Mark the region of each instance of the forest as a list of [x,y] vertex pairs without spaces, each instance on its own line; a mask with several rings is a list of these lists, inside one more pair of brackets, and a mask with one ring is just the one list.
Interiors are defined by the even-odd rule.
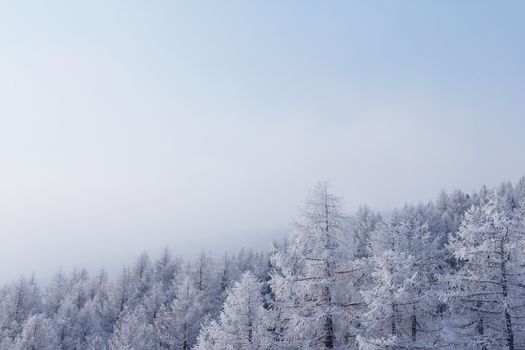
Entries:
[[460,191],[443,192],[432,202],[406,205],[386,213],[364,206],[352,214],[344,212],[342,199],[332,192],[329,182],[321,182],[310,191],[293,225],[293,235],[270,245],[268,251],[243,250],[222,255],[203,253],[193,259],[184,259],[172,255],[167,247],[158,257],[151,258],[144,252],[133,265],[124,267],[118,276],[109,276],[105,271],[93,272],[84,270],[60,271],[45,285],[40,285],[36,277],[21,277],[0,289],[0,350],[176,350],[349,349],[371,350],[388,349],[525,349],[525,177],[514,184],[506,182],[494,188],[483,187],[471,194]]

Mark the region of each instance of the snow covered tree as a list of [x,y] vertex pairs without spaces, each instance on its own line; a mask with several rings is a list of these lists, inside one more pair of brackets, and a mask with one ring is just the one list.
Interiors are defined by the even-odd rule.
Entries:
[[90,332],[90,338],[92,343],[97,343],[101,340],[107,340],[113,329],[113,325],[115,321],[111,304],[111,296],[112,284],[109,282],[107,274],[104,270],[101,270],[98,275],[94,277],[91,288],[90,299],[84,307],[85,317],[89,318]]
[[274,270],[270,284],[285,324],[281,325],[283,331],[283,346],[294,344],[303,349],[330,349],[349,344],[355,336],[355,328],[358,322],[355,308],[359,305],[358,294],[354,285],[359,279],[361,273],[353,263],[351,258],[353,253],[348,233],[344,229],[340,198],[330,192],[328,183],[324,182],[317,185],[311,193],[305,204],[300,222],[297,223],[297,233],[286,253],[282,251],[272,255]]
[[173,349],[178,342],[178,334],[174,326],[174,316],[170,308],[166,307],[166,306],[162,304],[153,322],[155,337],[158,342],[160,349]]
[[133,306],[138,305],[144,296],[152,285],[153,275],[153,267],[149,255],[144,252],[138,258],[132,271],[132,275],[133,291],[130,297],[129,303]]
[[131,312],[126,312],[124,316],[118,321],[113,335],[110,341],[109,348],[111,350],[153,350],[157,349],[158,342],[155,336],[153,325],[147,322],[144,316],[146,314],[140,305],[137,309]]
[[444,296],[452,308],[451,327],[447,330],[454,346],[469,347],[475,349],[519,349],[525,346],[523,320],[525,313],[525,233],[520,223],[519,210],[499,192],[493,194],[485,205],[473,207],[467,212],[456,237],[451,237],[449,247],[450,251],[459,262],[458,271],[444,279],[448,284],[448,290]]
[[119,316],[125,309],[128,305],[131,298],[132,297],[133,287],[134,286],[132,276],[129,270],[129,268],[125,267],[118,278],[116,283],[112,291],[111,300],[113,312],[113,318],[116,320]]
[[449,195],[443,191],[440,196],[437,202],[437,209],[441,212],[442,218],[446,228],[446,232],[451,233],[455,233],[458,229],[462,218],[467,209],[471,206],[473,201],[471,197],[467,194],[463,193],[462,191],[456,190]]
[[176,298],[173,302],[171,309],[171,315],[172,325],[177,335],[177,348],[184,350],[192,348],[196,341],[203,317],[205,313],[202,296],[203,292],[198,290],[195,286],[190,276],[186,275],[176,284]]
[[175,260],[167,246],[162,251],[160,256],[155,262],[154,273],[156,282],[160,282],[166,296],[168,302],[171,302],[175,296],[174,295],[172,286],[180,267],[179,262]]
[[203,314],[208,314],[214,318],[218,316],[223,300],[223,296],[221,293],[221,272],[215,261],[210,254],[202,252],[197,259],[190,264],[185,272],[187,275],[192,277],[196,289],[199,293],[203,307]]
[[518,182],[515,187],[514,190],[516,201],[518,203],[522,203],[525,199],[525,176],[523,176]]
[[359,348],[364,349],[382,349],[411,348],[416,349],[439,345],[440,319],[437,313],[439,304],[436,292],[439,288],[437,278],[444,262],[440,237],[433,236],[427,224],[416,208],[406,206],[402,212],[396,211],[371,234],[370,256],[366,262],[371,278],[369,284],[361,291],[366,307],[363,317],[363,329],[359,338]]
[[354,258],[363,258],[367,256],[369,251],[370,237],[371,233],[375,230],[377,225],[381,220],[381,216],[373,211],[367,206],[361,206],[355,215],[351,218],[350,227],[352,234],[351,236],[352,240],[351,245],[354,252]]
[[236,282],[228,293],[224,306],[219,318],[216,322],[211,322],[208,326],[204,328],[196,346],[196,350],[257,350],[268,349],[270,340],[267,321],[267,312],[263,306],[263,299],[261,293],[261,289],[262,285],[251,272],[245,272],[241,277],[240,281]]
[[51,321],[42,314],[37,314],[32,316],[25,322],[21,336],[16,341],[15,350],[55,350],[60,348],[58,343],[57,336],[52,325]]
[[7,338],[12,341],[21,334],[24,323],[33,313],[40,311],[39,290],[34,279],[28,280],[22,276],[17,282],[11,285],[7,286],[0,300],[0,324],[1,338]]
[[57,312],[63,300],[67,294],[68,290],[68,284],[67,279],[61,268],[58,273],[54,276],[51,282],[48,286],[45,292],[45,304],[49,313],[53,314]]

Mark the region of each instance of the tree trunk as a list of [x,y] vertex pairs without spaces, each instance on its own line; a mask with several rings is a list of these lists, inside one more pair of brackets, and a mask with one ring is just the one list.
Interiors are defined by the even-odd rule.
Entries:
[[332,318],[330,315],[326,317],[324,327],[324,343],[325,349],[332,349],[334,348],[334,344],[333,323]]
[[[484,334],[484,326],[483,319],[481,316],[480,318],[477,325],[477,330],[479,335],[483,336]],[[488,350],[485,344],[482,345],[482,350]],[[478,308],[481,307],[481,302],[477,302],[477,304],[476,304]]]
[[416,315],[412,315],[411,320],[411,333],[412,341],[414,342],[416,341],[417,333],[417,322]]
[[501,261],[500,266],[502,281],[502,291],[504,300],[506,304],[504,313],[506,326],[506,336],[507,346],[509,350],[514,350],[514,336],[512,326],[512,322],[510,314],[508,308],[508,285],[506,264],[507,254],[504,248],[504,240],[507,240],[508,234],[508,229],[505,234],[504,238],[501,239],[500,244]]

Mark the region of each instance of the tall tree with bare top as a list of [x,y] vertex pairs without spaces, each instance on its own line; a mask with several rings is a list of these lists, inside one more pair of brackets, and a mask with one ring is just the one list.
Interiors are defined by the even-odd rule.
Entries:
[[273,255],[274,272],[272,277],[271,286],[281,312],[284,324],[280,327],[284,330],[282,338],[283,343],[299,345],[304,349],[333,349],[341,345],[350,343],[353,338],[353,329],[356,323],[354,308],[358,306],[353,285],[359,272],[352,264],[352,249],[348,233],[344,228],[341,199],[331,193],[329,184],[323,181],[314,188],[303,207],[300,219],[296,224],[297,232],[292,244],[287,250]]

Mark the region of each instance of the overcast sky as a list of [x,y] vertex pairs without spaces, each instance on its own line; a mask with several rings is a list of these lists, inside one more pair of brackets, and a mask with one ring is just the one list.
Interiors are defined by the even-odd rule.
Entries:
[[177,253],[190,255],[202,249],[220,252],[246,246],[266,249],[272,239],[286,231],[307,191],[320,179],[330,179],[350,211],[365,203],[380,210],[435,198],[441,189],[470,191],[484,184],[491,186],[525,175],[525,1],[128,1],[2,1],[0,9],[0,282],[34,271],[45,278],[60,267],[85,266],[92,270],[103,265],[111,270],[131,261],[145,249],[155,255],[166,243]]

